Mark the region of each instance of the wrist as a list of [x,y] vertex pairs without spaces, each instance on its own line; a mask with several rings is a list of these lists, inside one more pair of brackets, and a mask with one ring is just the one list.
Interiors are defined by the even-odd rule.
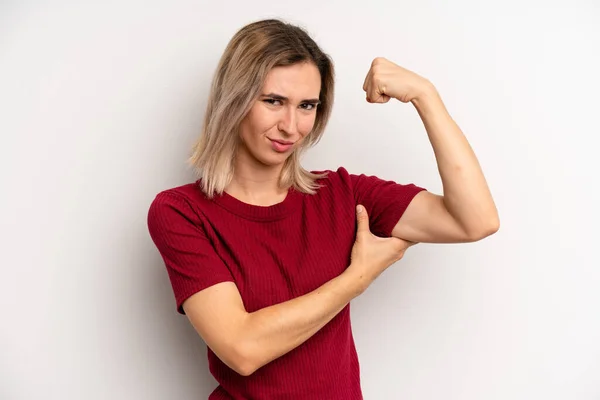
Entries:
[[428,80],[424,80],[424,81],[415,92],[416,92],[411,101],[415,105],[428,101],[432,100],[439,96],[438,92],[435,86]]
[[352,298],[358,297],[365,292],[372,282],[370,278],[364,274],[364,268],[360,268],[353,263],[339,276],[344,282],[344,287],[348,289]]
[[421,116],[427,116],[431,114],[438,114],[438,112],[446,109],[440,95],[436,88],[431,84],[430,83],[419,92],[419,95],[414,97],[411,102]]

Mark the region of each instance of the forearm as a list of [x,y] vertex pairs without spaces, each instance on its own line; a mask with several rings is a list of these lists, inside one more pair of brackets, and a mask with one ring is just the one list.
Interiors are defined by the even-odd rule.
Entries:
[[249,314],[241,327],[245,357],[250,365],[250,373],[299,346],[311,337],[337,315],[350,301],[361,293],[355,279],[347,274],[343,273],[310,293],[280,304],[274,305]]
[[448,211],[461,226],[468,232],[480,232],[498,224],[498,214],[489,188],[476,156],[466,138],[461,130],[449,114],[439,94],[433,85],[429,85],[423,94],[412,100],[423,122],[433,148],[443,186],[444,202]]

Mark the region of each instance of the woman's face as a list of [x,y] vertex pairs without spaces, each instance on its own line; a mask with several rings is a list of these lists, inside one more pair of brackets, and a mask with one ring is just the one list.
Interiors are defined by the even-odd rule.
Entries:
[[315,123],[316,113],[321,86],[321,78],[317,67],[312,63],[300,63],[289,66],[273,68],[268,74],[262,90],[248,114],[241,123],[239,132],[241,141],[238,156],[251,159],[265,166],[282,166],[285,161],[301,144],[304,137],[310,133]]

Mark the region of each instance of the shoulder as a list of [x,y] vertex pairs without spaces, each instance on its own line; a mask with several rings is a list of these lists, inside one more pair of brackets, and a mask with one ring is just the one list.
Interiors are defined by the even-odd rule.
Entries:
[[317,186],[315,195],[307,195],[304,197],[312,202],[315,202],[319,208],[323,203],[329,203],[331,202],[340,204],[352,198],[353,196],[353,185],[351,181],[350,175],[344,167],[341,166],[336,168],[330,169],[312,170],[309,172],[320,175],[314,182]]
[[324,176],[316,181],[319,185],[324,186],[349,185],[352,176],[345,167],[340,166],[335,169],[317,170],[309,171],[315,174],[323,175]]
[[166,189],[159,192],[155,195],[150,204],[147,217],[151,220],[161,219],[169,219],[183,217],[189,220],[198,220],[198,210],[203,209],[203,203],[207,202],[208,200],[200,188],[198,182],[194,182]]
[[317,173],[326,173],[325,177],[316,181],[320,188],[329,188],[329,189],[339,193],[354,193],[357,189],[364,185],[364,181],[369,182],[373,180],[378,180],[378,178],[374,176],[368,176],[364,174],[358,174],[349,172],[347,168],[343,166],[339,166],[335,169],[318,171],[310,171]]
[[326,186],[338,191],[350,192],[359,198],[363,196],[375,197],[392,195],[396,196],[409,195],[416,193],[425,189],[412,183],[400,183],[395,180],[366,173],[351,173],[345,167],[341,166],[334,170],[317,171],[327,173],[327,179],[321,179],[317,181],[322,187]]

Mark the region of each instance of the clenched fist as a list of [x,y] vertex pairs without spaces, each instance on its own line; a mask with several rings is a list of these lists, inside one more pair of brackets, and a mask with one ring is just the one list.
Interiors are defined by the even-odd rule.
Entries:
[[392,62],[382,57],[374,58],[364,82],[363,89],[366,93],[366,98],[369,103],[387,103],[392,97],[404,103],[408,103],[430,90],[433,86],[427,79]]

